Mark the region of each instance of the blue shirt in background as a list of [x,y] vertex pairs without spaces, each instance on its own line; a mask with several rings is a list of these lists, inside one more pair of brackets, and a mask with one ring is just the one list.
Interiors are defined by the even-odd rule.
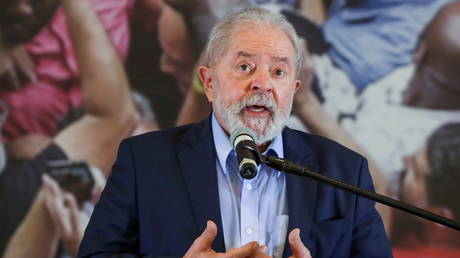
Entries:
[[[263,165],[259,166],[257,176],[251,180],[243,179],[239,173],[236,155],[233,149],[228,136],[219,124],[213,113],[212,120],[212,129],[217,156],[216,165],[218,176],[218,187],[224,239],[226,250],[240,247],[250,241],[256,241],[268,247],[267,254],[274,257],[282,257],[287,233],[288,219],[288,212],[285,174]],[[264,154],[284,157],[282,136],[281,132],[269,146]]]
[[420,34],[426,25],[434,16],[441,7],[452,0],[334,0],[329,11],[329,17],[323,28],[326,39],[331,47],[329,53],[331,58],[340,68],[346,72],[356,87],[358,91],[362,91],[367,85],[374,82],[400,66],[408,64],[412,61],[412,55]]

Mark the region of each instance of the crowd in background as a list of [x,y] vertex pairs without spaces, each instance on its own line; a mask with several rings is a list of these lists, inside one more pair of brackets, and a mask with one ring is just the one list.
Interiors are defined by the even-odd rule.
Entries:
[[[2,141],[0,145],[0,255],[7,257],[75,257],[88,219],[109,175],[119,143],[123,138],[142,133],[200,121],[210,116],[211,108],[195,70],[204,63],[204,51],[208,34],[216,21],[234,11],[257,6],[281,13],[293,24],[304,45],[302,67],[298,75],[302,82],[301,89],[297,92],[288,126],[332,139],[365,156],[368,160],[376,192],[390,196],[460,222],[460,192],[456,186],[460,179],[460,35],[460,1],[448,0],[54,0],[45,1],[5,0],[0,2],[0,121]],[[460,233],[448,228],[377,204],[394,248],[395,257],[412,257],[422,253],[428,257],[460,257]]]

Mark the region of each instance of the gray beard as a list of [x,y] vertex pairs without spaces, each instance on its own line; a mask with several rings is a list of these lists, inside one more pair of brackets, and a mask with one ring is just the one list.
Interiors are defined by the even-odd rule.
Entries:
[[[271,141],[281,132],[285,125],[287,118],[291,112],[292,106],[292,95],[291,98],[290,104],[286,110],[279,110],[276,104],[269,94],[257,94],[243,100],[235,104],[225,107],[220,94],[219,90],[216,90],[216,94],[214,110],[222,119],[223,126],[227,129],[229,134],[231,134],[237,129],[243,127],[251,128],[256,133],[254,141],[258,146]],[[262,118],[249,118],[243,116],[244,108],[250,105],[259,105],[264,106],[270,109],[271,113],[268,119]]]

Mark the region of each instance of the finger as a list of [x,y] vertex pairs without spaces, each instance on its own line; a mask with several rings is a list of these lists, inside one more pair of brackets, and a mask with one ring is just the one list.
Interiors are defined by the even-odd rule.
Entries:
[[60,196],[61,194],[60,188],[55,180],[50,177],[49,175],[43,173],[42,178],[43,187],[45,191],[53,196]]
[[292,253],[292,256],[299,258],[300,257],[311,257],[309,250],[306,248],[302,241],[300,237],[300,229],[296,228],[290,232],[289,237],[288,237]]
[[106,181],[106,179],[103,174],[101,170],[96,167],[92,166],[90,166],[90,171],[92,176],[94,180],[94,185],[91,194],[91,201],[95,204],[99,201],[100,197],[105,185]]
[[260,246],[257,241],[252,241],[239,248],[232,249],[225,254],[224,257],[230,257],[234,258],[243,257],[247,257],[255,254],[258,250]]
[[211,248],[211,246],[217,234],[217,227],[213,221],[209,220],[205,229],[199,237],[195,240],[190,249],[193,251],[203,251]]
[[21,77],[21,79],[25,79],[25,82],[33,82],[36,80],[36,76],[34,70],[34,63],[24,48],[20,48],[19,50],[18,48],[17,54],[15,60],[17,68],[18,71]]
[[13,57],[12,63],[12,67],[9,72],[10,76],[10,79],[15,90],[21,89],[20,88],[22,83],[21,78],[21,72],[17,65],[17,60],[14,58]]
[[251,258],[272,258],[272,257],[263,252],[262,252],[258,250],[257,249],[254,253],[246,257]]
[[43,174],[42,177],[42,188],[46,194],[45,197],[47,206],[49,210],[54,210],[61,200],[61,197],[59,189],[56,183],[52,178],[45,174]]
[[91,190],[91,200],[90,200],[93,204],[97,204],[99,202],[101,194],[102,194],[103,188],[104,187],[96,186]]
[[70,234],[72,230],[69,216],[69,212],[65,205],[64,194],[61,190],[56,181],[47,175],[45,173],[42,177],[43,185],[43,189],[47,192],[46,199],[46,206],[48,210],[50,216],[53,221],[60,236],[66,236]]
[[15,81],[14,76],[15,78],[15,70],[14,72],[15,66],[13,61],[10,57],[5,60],[0,60],[0,75],[1,86],[3,89],[10,90],[15,90],[16,88]]
[[31,83],[35,82],[36,80],[35,72],[27,67],[23,67],[25,66],[18,64],[17,71],[18,77],[21,83],[21,86],[24,86],[24,84]]
[[65,208],[61,199],[54,197],[51,196],[47,199],[46,204],[47,208],[50,216],[55,226],[59,236],[64,237],[62,236],[66,236],[70,234],[70,223],[68,217],[68,213]]
[[79,232],[80,228],[80,215],[78,205],[76,200],[73,194],[69,193],[65,193],[64,196],[64,204],[68,209],[70,224],[73,234]]
[[21,84],[19,77],[14,67],[10,69],[6,75],[6,78],[8,89],[13,90],[17,90],[20,88]]
[[259,251],[263,253],[266,253],[268,249],[268,247],[264,245],[263,245],[259,247],[258,250]]
[[82,224],[82,220],[80,219],[81,213],[74,195],[70,193],[66,193],[64,196],[64,203],[68,209],[69,213],[69,218],[71,233],[72,235],[67,237],[72,237],[78,239],[83,236],[84,228],[85,228]]
[[259,247],[254,253],[249,256],[251,258],[266,258],[271,256],[267,255],[268,247],[264,245],[263,246],[259,246]]

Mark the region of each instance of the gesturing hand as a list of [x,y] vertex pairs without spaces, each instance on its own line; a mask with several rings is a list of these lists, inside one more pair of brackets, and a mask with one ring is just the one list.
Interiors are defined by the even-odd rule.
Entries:
[[[299,229],[295,229],[290,232],[290,233],[288,238],[292,253],[292,255],[288,258],[312,258],[309,251],[305,246],[300,238],[300,231]],[[266,246],[262,246],[251,255],[250,258],[268,258],[272,256],[270,256],[266,254],[267,247]]]
[[290,232],[290,233],[288,238],[292,253],[292,256],[288,257],[290,258],[311,258],[311,255],[309,251],[305,246],[302,241],[300,237],[300,229],[295,229]]
[[234,258],[241,258],[250,256],[254,253],[259,249],[259,244],[256,242],[250,242],[243,246],[239,248],[232,249],[225,253],[218,253],[211,249],[211,246],[217,234],[217,227],[214,222],[208,221],[205,229],[201,235],[194,241],[192,245],[187,252],[184,257],[187,258],[203,258],[207,257]]

